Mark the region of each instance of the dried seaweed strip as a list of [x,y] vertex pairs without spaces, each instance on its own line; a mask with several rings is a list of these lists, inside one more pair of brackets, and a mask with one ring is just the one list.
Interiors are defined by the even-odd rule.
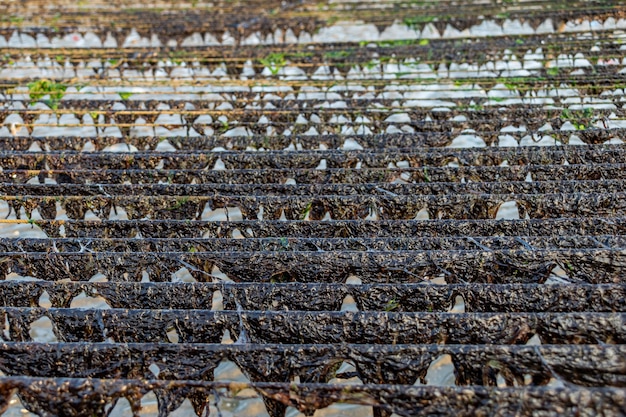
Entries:
[[[448,128],[475,128],[478,134],[493,138],[504,128],[512,125],[510,118],[523,117],[529,130],[508,132],[519,138],[532,134],[549,134],[560,140],[566,140],[573,132],[558,131],[567,120],[596,121],[610,115],[614,118],[622,118],[626,112],[622,109],[609,107],[596,109],[591,113],[582,109],[562,110],[549,108],[544,110],[523,102],[504,108],[499,112],[504,118],[497,117],[488,107],[494,104],[494,99],[474,94],[471,90],[475,84],[484,84],[477,80],[470,80],[467,85],[444,91],[456,95],[465,92],[472,97],[447,98],[456,106],[448,105],[446,111],[437,110],[438,105],[429,105],[427,100],[418,98],[409,90],[399,86],[394,98],[386,98],[384,94],[391,95],[388,88],[381,89],[379,99],[338,97],[346,106],[338,109],[319,109],[331,96],[340,94],[331,92],[303,93],[295,99],[293,91],[281,98],[273,94],[263,101],[273,105],[271,111],[247,108],[211,111],[212,115],[228,115],[237,119],[239,124],[248,125],[256,124],[260,115],[264,115],[276,125],[311,124],[324,128],[341,124],[335,117],[341,114],[351,118],[354,113],[368,111],[373,106],[391,106],[400,99],[408,105],[392,113],[405,113],[409,119],[400,123],[389,118],[389,113],[375,112],[368,116],[367,125],[382,128],[394,123],[420,128],[417,134],[395,133],[369,135],[363,138],[365,143],[379,144],[383,142],[391,148],[401,146],[400,137],[417,146],[442,146],[458,133]],[[240,101],[257,101],[240,97],[187,100],[153,100],[152,109],[146,109],[140,94],[135,101],[130,101],[129,108],[119,109],[120,100],[103,99],[99,100],[63,100],[56,111],[62,114],[71,114],[78,117],[92,113],[92,109],[123,126],[134,122],[137,117],[142,117],[151,125],[165,123],[156,121],[159,115],[181,115],[174,125],[187,126],[209,126],[224,134],[223,124],[218,120],[193,123],[198,116],[206,115],[206,110],[184,110],[179,108],[185,103],[204,108],[226,103],[234,107],[241,105]],[[556,104],[567,104],[564,98],[546,96],[548,90],[554,94],[559,91],[557,85],[548,84],[532,89],[522,84],[508,84],[509,88],[502,88],[500,83],[491,86],[485,83],[484,88],[494,92],[536,93],[538,99],[550,97]],[[340,145],[344,136],[366,136],[352,134],[306,135],[295,126],[291,126],[297,134],[294,139],[304,144],[325,140],[332,144]],[[585,98],[601,100],[602,104],[612,104],[616,107],[622,102],[622,94],[586,94],[586,90],[592,91],[592,85],[579,83],[578,87]],[[176,142],[183,141],[198,145],[193,149],[204,148],[206,143],[225,143],[225,137],[207,137],[183,135],[171,137]],[[2,115],[15,114],[34,123],[37,116],[57,113],[47,109],[2,109]],[[585,125],[585,129],[575,131],[584,137],[605,137],[612,133],[618,136],[625,131],[619,126],[603,129]],[[262,138],[247,137],[250,142],[272,148],[288,142],[289,136],[269,136],[261,133]],[[80,139],[72,136],[43,136],[39,138],[44,141],[74,141]],[[314,114],[320,119],[306,123],[298,122],[299,116],[309,119]],[[616,83],[607,83],[605,90],[614,93]],[[160,140],[147,135],[145,140],[154,145]],[[551,123],[554,130],[541,129],[542,124]],[[488,109],[469,107],[477,101]],[[235,144],[241,143],[245,136],[235,137]],[[172,109],[162,110],[163,105],[171,105]],[[114,137],[103,137],[104,141],[112,141]],[[466,120],[454,119],[461,114]],[[140,137],[130,137],[135,141],[140,141]],[[96,123],[101,126],[109,123]],[[353,125],[361,124],[355,121]]]
[[[236,398],[236,391],[246,388],[251,388],[263,395],[304,411],[311,411],[338,402],[368,405],[403,416],[413,415],[416,411],[427,413],[470,415],[477,413],[518,412],[524,410],[521,415],[529,415],[539,411],[550,416],[557,416],[564,412],[578,412],[591,415],[601,413],[620,413],[626,400],[621,388],[540,387],[529,387],[517,390],[480,387],[420,387],[401,385],[372,385],[257,383],[244,383],[184,381],[134,380],[125,379],[107,380],[9,377],[3,379],[0,385],[2,392],[18,392],[27,407],[42,412],[53,412],[58,415],[77,416],[86,410],[97,415],[104,415],[104,407],[119,398],[126,397],[137,410],[140,406],[139,400],[142,395],[152,390],[167,389],[189,389],[196,393],[204,393],[207,397],[201,405],[200,412],[208,405],[209,395],[219,391],[223,396]],[[550,403],[541,402],[541,398],[552,398]]]
[[[60,50],[72,69],[79,69],[81,61],[91,59],[90,67],[100,71],[92,73],[83,73],[86,78],[103,81],[109,77],[102,77],[103,73],[111,77],[113,70],[119,70],[118,66],[110,64],[109,60],[124,60],[124,69],[150,73],[161,63],[174,60],[188,64],[194,63],[196,68],[209,68],[213,71],[223,63],[230,75],[240,75],[247,63],[252,60],[252,72],[247,73],[248,78],[241,81],[257,78],[267,79],[267,73],[263,74],[263,68],[268,66],[266,57],[274,53],[282,53],[292,65],[301,69],[310,77],[322,65],[330,65],[342,71],[358,65],[365,66],[373,59],[384,58],[373,62],[379,65],[389,62],[403,62],[410,58],[417,58],[420,62],[432,65],[442,63],[448,65],[463,62],[482,65],[488,61],[504,60],[511,54],[524,56],[529,49],[544,49],[547,42],[551,43],[546,55],[534,58],[543,63],[548,62],[554,56],[584,52],[595,58],[612,58],[620,55],[620,45],[611,34],[597,32],[593,38],[581,38],[578,33],[529,34],[503,37],[479,37],[470,42],[447,38],[429,38],[428,48],[419,44],[419,39],[373,41],[368,45],[358,45],[348,42],[339,42],[324,46],[318,45],[266,45],[262,47],[242,44],[235,50],[227,45],[212,45],[211,49],[200,46],[180,48],[177,52],[165,47],[157,49],[144,46],[114,50],[98,48],[85,49],[81,48]],[[5,61],[0,62],[0,68],[10,68],[16,64],[7,59],[21,60],[26,54],[34,60],[42,60],[50,55],[49,48],[28,47],[16,48],[0,48],[5,54]],[[583,67],[591,80],[596,80],[608,87],[611,78],[619,75],[617,66],[598,65],[598,60]],[[534,73],[521,78],[517,83],[531,86],[551,83],[556,77],[533,77]],[[483,83],[496,84],[487,77],[474,75],[466,78],[479,78]],[[160,69],[176,79],[172,66],[164,66]],[[585,80],[578,71],[570,77],[581,84]],[[563,72],[574,72],[572,68],[564,65]],[[429,78],[421,79],[416,77],[416,82],[429,82]],[[602,45],[600,50],[589,50],[595,45]],[[285,77],[278,77],[286,81],[299,81]],[[211,75],[204,73],[204,77],[215,80]],[[455,55],[447,53],[453,46]],[[455,73],[462,74],[464,69],[460,68]]]
[[226,195],[206,197],[188,196],[89,196],[85,197],[61,196],[4,196],[0,198],[9,204],[19,219],[23,208],[28,219],[36,208],[45,218],[52,220],[56,215],[55,203],[60,204],[70,219],[83,220],[88,209],[102,220],[109,219],[113,207],[122,207],[130,219],[153,219],[199,220],[207,207],[211,210],[237,207],[245,220],[257,219],[261,212],[267,220],[278,220],[283,217],[289,220],[322,220],[328,212],[333,220],[356,220],[376,216],[381,219],[402,220],[412,220],[422,209],[427,209],[430,218],[463,219],[494,219],[502,203],[513,201],[517,203],[520,216],[534,218],[548,218],[594,216],[606,216],[617,217],[623,214],[625,200],[621,192],[610,193],[534,194],[478,194],[438,195],[360,195],[342,196],[338,195],[306,196],[230,196]]
[[[156,364],[159,368],[159,379],[213,381],[212,372],[222,360],[230,360],[238,364],[253,382],[287,382],[297,376],[310,382],[321,383],[328,381],[332,376],[333,365],[347,360],[353,362],[364,383],[412,385],[419,378],[423,384],[427,368],[439,356],[449,354],[458,368],[457,381],[459,385],[496,386],[495,375],[499,372],[508,375],[507,385],[517,383],[524,385],[524,377],[531,376],[533,385],[545,385],[550,378],[557,376],[567,382],[583,386],[601,385],[623,387],[626,383],[623,367],[624,347],[620,346],[554,345],[537,347],[517,346],[480,346],[436,345],[418,346],[396,345],[223,345],[103,344],[87,346],[72,343],[28,345],[21,343],[3,343],[0,355],[2,371],[9,375],[21,375],[33,377],[81,378],[94,377],[102,378],[129,377],[150,379],[154,377],[149,364]],[[23,356],[43,358],[46,368],[34,366],[32,361],[15,360]],[[113,362],[106,371],[95,371],[92,364]],[[601,373],[587,373],[588,368],[602,369]]]
[[410,237],[374,238],[268,238],[229,239],[195,238],[170,239],[154,238],[133,239],[115,238],[100,239],[88,238],[25,238],[17,240],[10,238],[0,238],[0,252],[21,252],[30,253],[55,251],[64,253],[85,251],[86,247],[91,252],[198,252],[252,251],[273,252],[284,251],[288,252],[317,251],[329,252],[336,251],[396,251],[487,250],[514,250],[527,249],[544,250],[606,248],[620,249],[626,246],[626,236],[603,235],[589,236],[572,234],[565,236],[465,237],[430,237],[414,236]]
[[163,169],[212,169],[219,158],[228,169],[259,169],[316,168],[323,159],[327,161],[327,168],[350,168],[360,161],[364,167],[377,168],[387,168],[390,162],[407,161],[411,167],[442,166],[454,161],[462,166],[496,166],[506,161],[510,165],[542,164],[547,165],[558,164],[567,161],[571,164],[614,163],[625,163],[623,145],[600,145],[586,146],[546,148],[535,147],[470,149],[441,149],[433,148],[386,151],[311,151],[261,152],[239,152],[139,153],[104,153],[100,154],[68,152],[56,153],[48,152],[44,154],[35,152],[19,153],[0,153],[0,165],[5,169],[24,169],[39,170],[46,169],[46,162],[51,169],[154,169],[163,161]]
[[368,311],[450,311],[457,297],[462,297],[466,311],[471,312],[611,312],[624,311],[621,302],[625,296],[624,284],[602,284],[598,285],[578,284],[553,285],[523,284],[454,284],[443,286],[405,283],[401,286],[382,284],[351,285],[320,283],[174,283],[141,283],[119,282],[98,283],[78,282],[24,282],[5,281],[0,283],[0,304],[9,307],[37,307],[44,290],[48,293],[52,306],[58,308],[69,308],[74,298],[82,293],[92,297],[102,297],[112,308],[139,309],[211,309],[214,291],[221,291],[224,309],[235,310],[240,306],[245,310],[272,310],[339,311],[346,296],[352,294],[359,310]]
[[[85,28],[104,39],[111,30],[110,23],[114,22],[117,30],[112,34],[117,38],[117,44],[122,45],[127,32],[131,29],[138,28],[139,33],[149,37],[153,34],[158,35],[166,40],[175,40],[179,43],[183,42],[185,38],[197,32],[209,32],[221,38],[223,33],[230,29],[237,38],[260,30],[266,33],[276,27],[284,27],[288,25],[309,24],[314,23],[307,17],[293,18],[286,20],[279,16],[273,17],[269,15],[268,8],[279,10],[283,8],[278,2],[270,1],[264,5],[259,4],[244,8],[242,4],[233,9],[231,13],[217,13],[211,8],[194,8],[183,11],[172,11],[168,13],[148,8],[137,8],[137,4],[130,4],[126,8],[112,9],[106,8],[99,11],[99,18],[96,22],[90,17],[90,13],[81,10],[62,14],[53,21],[53,27],[43,26],[39,28],[40,32],[51,38],[55,36],[61,27],[69,24],[73,28],[77,26]],[[241,26],[247,20],[247,25]]]
[[615,311],[624,307],[619,304],[624,290],[620,287],[558,285],[495,285],[459,284],[442,287],[406,284],[402,286],[368,284],[360,286],[350,286],[347,291],[353,295],[359,310],[372,311],[448,311],[454,306],[456,297],[463,298],[465,312],[525,311],[548,312],[600,311],[602,305],[608,311]]
[[0,309],[8,318],[11,341],[30,341],[29,326],[43,316],[49,317],[58,340],[66,342],[101,342],[108,338],[118,343],[168,342],[167,331],[176,327],[181,343],[219,343],[226,329],[233,335],[246,334],[251,343],[330,343],[403,344],[525,344],[535,334],[546,344],[624,344],[624,313],[445,313],[335,312],[218,312],[203,310],[116,310],[13,308],[4,307]]
[[431,182],[412,184],[382,184],[378,183],[360,184],[192,184],[124,184],[120,185],[58,184],[0,184],[0,193],[9,196],[25,196],[29,197],[52,196],[81,196],[106,195],[117,196],[130,194],[136,196],[190,196],[223,195],[246,196],[250,195],[285,196],[403,195],[444,195],[469,194],[555,194],[560,192],[564,194],[585,193],[616,193],[623,190],[623,180],[601,180],[524,181],[508,182],[502,180],[497,182],[467,183],[444,182],[438,183]]
[[[176,137],[167,137],[168,142],[177,149],[184,152],[203,150],[208,151],[221,147],[231,150],[268,149],[279,151],[297,144],[304,149],[315,150],[322,144],[331,149],[341,148],[347,138],[342,135],[325,135],[321,137],[301,134],[312,127],[305,124],[293,125],[295,119],[303,113],[297,111],[288,116],[288,120],[280,121],[281,117],[272,116],[273,124],[278,127],[294,129],[294,136],[267,137],[266,126],[257,124],[256,120],[264,113],[255,113],[236,115],[253,135],[232,138],[228,136]],[[443,120],[430,124],[419,122],[404,123],[402,125],[425,132],[420,134],[402,134],[374,135],[372,140],[362,136],[354,136],[354,139],[367,149],[380,149],[384,146],[390,149],[414,147],[444,147],[451,146],[456,138],[462,136],[463,130],[472,129],[488,145],[498,145],[503,135],[500,130],[511,125],[506,119],[480,119],[470,121],[449,123]],[[544,132],[507,132],[508,136],[521,143],[532,138],[538,140],[549,137],[557,145],[569,144],[573,136],[590,145],[600,145],[613,139],[617,140],[624,136],[624,129],[590,129],[573,132],[566,131]],[[95,142],[89,137],[75,138],[52,137],[36,139],[52,150],[81,151],[87,144],[91,145]],[[16,139],[12,138],[0,138],[0,150],[27,151],[36,140],[26,137]],[[156,151],[163,139],[155,136],[148,137],[125,137],[124,143],[143,149]],[[539,127],[549,123],[560,129],[566,122],[557,117],[532,119],[530,114],[514,114],[509,117],[523,117],[527,123]],[[119,137],[105,137],[95,141],[96,150],[101,151],[107,147],[121,142]],[[576,124],[581,126],[591,124],[597,119],[605,121],[611,112],[606,114],[597,114],[594,119],[576,118]],[[384,131],[390,124],[384,120],[375,120],[367,127],[377,131]],[[338,125],[334,123],[324,124],[315,124],[317,129],[334,131]],[[207,126],[199,126],[187,121],[184,126],[202,133]],[[127,129],[133,126],[132,120],[123,125],[110,124],[106,127],[117,127]],[[418,119],[422,117],[439,117],[434,115],[416,115],[410,112],[411,116]],[[220,130],[224,127],[216,122],[210,129]],[[361,109],[352,109],[344,112],[347,116]],[[464,117],[467,112],[462,110],[452,111]],[[459,107],[467,107],[461,101]],[[351,124],[358,128],[359,124]]]
[[[383,252],[367,251],[325,252],[316,251],[294,252],[210,252],[184,253],[87,253],[60,253],[56,252],[23,254],[18,252],[0,254],[6,274],[11,272],[49,281],[69,280],[86,281],[100,272],[113,281],[141,281],[144,271],[156,282],[170,281],[172,274],[185,266],[198,281],[210,281],[213,277],[212,270],[215,265],[231,279],[240,282],[343,282],[351,275],[359,276],[364,282],[381,283],[425,282],[442,275],[448,283],[469,282],[504,283],[544,283],[558,264],[566,267],[569,281],[581,283],[622,283],[621,271],[624,265],[624,251],[604,249],[556,250],[488,250],[478,249],[473,251],[403,251]],[[302,265],[302,259],[307,259],[308,264]],[[241,261],[248,258],[247,264]]]
[[621,314],[606,315],[598,313],[536,314],[508,314],[392,313],[348,312],[308,313],[278,313],[251,312],[241,314],[250,341],[258,343],[300,343],[368,343],[427,344],[431,343],[462,344],[524,344],[536,333],[543,342],[551,344],[561,343],[590,344],[607,342],[622,344],[623,318]]
[[579,180],[626,180],[625,164],[595,164],[593,165],[532,165],[509,167],[483,167],[479,166],[404,168],[343,168],[323,170],[313,169],[238,170],[213,171],[199,170],[70,170],[5,170],[0,173],[0,181],[9,184],[23,184],[36,177],[40,183],[47,178],[53,179],[59,184],[84,184],[88,181],[98,184],[120,184],[124,182],[150,184],[169,181],[174,184],[189,184],[194,181],[199,184],[281,184],[290,178],[295,180],[297,184],[356,184],[373,183],[386,184],[404,178],[417,183],[460,182],[470,180],[474,182],[490,182],[496,179],[503,181],[525,181],[529,174],[534,181]]
[[[279,140],[270,140],[265,134],[266,128],[251,121],[244,123],[245,128],[254,135],[233,138],[204,136],[201,140],[185,137],[168,137],[168,143],[183,152],[198,150],[210,151],[222,147],[232,150],[265,149],[280,151],[296,144],[304,149],[316,150],[321,144],[331,149],[343,147],[346,139],[334,137],[330,135],[321,138],[297,135]],[[569,132],[541,133],[515,133],[507,135],[517,142],[523,144],[532,138],[536,141],[549,139],[556,145],[574,144],[573,137],[589,145],[600,144],[623,137],[623,131],[609,130],[596,131],[590,130],[573,134]],[[443,129],[447,127],[448,133],[436,132],[427,136],[413,135],[408,139],[392,138],[382,143],[390,149],[399,148],[406,148],[412,145],[416,147],[448,147],[454,145],[454,140],[464,135],[457,133],[449,133],[450,130],[476,129],[477,125],[483,126],[491,121],[480,121],[452,125],[442,122],[438,128]],[[81,151],[85,146],[93,144],[93,138],[86,137],[78,140],[41,139],[45,146],[55,151]],[[131,137],[124,140],[127,144],[138,148],[156,151],[164,139],[156,137]],[[499,146],[503,134],[494,130],[499,126],[490,127],[485,131],[479,131],[475,134],[489,146]],[[2,150],[26,151],[32,146],[33,140],[29,138],[14,142],[7,146],[0,143]],[[273,123],[279,128],[287,129],[292,128],[298,133],[307,131],[314,126],[304,124],[293,127],[289,122]],[[101,151],[107,147],[121,143],[119,138],[112,137],[107,139],[97,141],[97,150]],[[360,142],[364,148],[380,149],[382,144],[356,136],[350,139]],[[383,131],[389,126],[388,122],[381,121],[368,126],[375,131]],[[317,124],[316,129],[334,131],[341,126],[336,124],[321,125]],[[210,131],[206,126],[188,125],[197,132]],[[408,129],[427,129],[423,126],[410,126],[415,123],[402,124]],[[123,129],[133,128],[132,123],[119,127]],[[561,120],[555,120],[554,124],[562,124]],[[360,129],[360,125],[355,123],[354,128]],[[151,125],[151,127],[161,128],[161,125]],[[112,123],[108,128],[117,128]],[[254,119],[260,115],[252,115]],[[583,121],[578,122],[582,126]]]
[[[494,137],[501,129],[511,125],[511,119],[523,118],[527,131],[508,132],[518,137],[541,133],[565,140],[573,133],[559,130],[567,120],[598,121],[607,116],[622,118],[625,112],[619,107],[623,96],[616,87],[620,85],[619,65],[590,67],[600,73],[583,77],[572,76],[567,78],[580,95],[590,102],[594,101],[606,105],[591,112],[583,107],[564,110],[556,108],[539,108],[532,104],[532,99],[550,99],[553,103],[567,108],[570,103],[565,97],[556,96],[560,90],[559,78],[529,78],[489,77],[463,76],[462,70],[456,86],[444,86],[446,110],[419,95],[415,84],[427,88],[439,84],[423,80],[407,80],[394,86],[371,80],[361,80],[378,96],[353,96],[349,87],[342,91],[326,91],[325,86],[314,81],[283,81],[273,88],[268,87],[266,91],[244,85],[234,91],[224,94],[215,93],[207,95],[203,88],[189,93],[170,91],[168,96],[158,99],[164,92],[162,87],[153,86],[145,92],[132,95],[126,100],[120,98],[120,93],[111,91],[95,97],[78,98],[75,94],[59,102],[56,110],[46,108],[2,109],[2,117],[12,114],[20,115],[28,125],[35,124],[38,115],[69,114],[79,117],[90,114],[105,116],[104,121],[92,121],[96,126],[107,126],[114,122],[123,126],[133,123],[137,117],[143,117],[150,126],[156,123],[159,115],[180,115],[175,125],[199,128],[206,126],[214,128],[219,134],[204,137],[182,134],[171,136],[175,142],[183,141],[202,147],[209,143],[224,143],[224,125],[214,119],[195,122],[199,116],[206,115],[209,108],[227,104],[233,108],[212,110],[209,114],[236,117],[241,124],[254,126],[261,114],[277,125],[309,124],[325,127],[341,124],[334,116],[345,115],[353,126],[364,122],[350,121],[356,112],[369,112],[367,125],[380,128],[399,121],[389,120],[389,113],[372,111],[372,107],[397,107],[398,100],[406,104],[392,113],[406,113],[409,119],[401,123],[420,129],[413,135],[401,132],[361,136],[365,143],[379,144],[383,141],[392,147],[401,136],[417,145],[441,146],[454,132],[451,127],[476,129],[478,134]],[[619,126],[599,128],[586,124],[577,134],[590,137],[605,137],[609,133],[621,134],[625,129]],[[264,138],[247,138],[261,145],[265,143],[269,148],[287,142],[289,138],[259,133]],[[305,130],[292,125],[297,139],[305,144],[321,139],[318,135],[303,135]],[[58,136],[36,135],[45,141],[70,142],[81,139],[66,135]],[[522,98],[498,111],[502,118],[496,116],[491,107],[512,98]],[[476,91],[477,86],[495,93],[510,93],[508,98],[494,98]],[[332,98],[346,104],[340,108],[327,108],[323,104]],[[318,83],[321,91],[298,93],[299,88]],[[343,135],[332,131],[325,139],[332,143],[340,143]],[[261,102],[271,105],[271,109],[262,109],[248,104],[258,103],[260,93],[264,94]],[[154,146],[159,140],[150,136],[145,137],[146,143]],[[19,87],[20,83],[8,80],[2,85]],[[620,52],[616,51],[614,55],[605,57],[607,60],[619,58]],[[540,129],[544,123],[550,123],[553,130]],[[234,136],[234,147],[245,138]],[[105,142],[114,140],[114,136],[103,136]],[[304,116],[307,123],[298,122],[299,115]],[[186,103],[198,109],[183,109]],[[140,143],[141,137],[130,137],[136,143]],[[21,95],[15,94],[9,96],[19,100]],[[45,124],[45,120],[37,120],[37,125]],[[464,115],[464,121],[454,117]],[[560,69],[566,73],[574,69]],[[398,65],[404,65],[402,60],[398,59]],[[320,119],[308,120],[314,115]],[[405,59],[414,58],[413,53]],[[22,137],[17,144],[26,140]]]
[[609,218],[592,217],[590,218],[577,218],[510,220],[447,220],[443,219],[438,222],[426,222],[417,220],[401,221],[380,220],[375,222],[361,220],[324,222],[239,221],[222,222],[206,221],[146,220],[103,220],[99,222],[79,220],[38,220],[37,224],[49,237],[60,237],[60,227],[63,226],[65,236],[73,238],[85,238],[134,237],[138,235],[150,238],[166,237],[171,238],[230,238],[236,230],[246,237],[271,237],[284,238],[316,236],[321,238],[419,236],[559,236],[588,234],[595,235],[626,235],[626,228],[622,217]]
[[[94,33],[103,40],[110,29],[105,21],[113,19],[122,30],[115,33],[119,44],[123,44],[125,33],[135,27],[144,36],[157,35],[168,40],[176,40],[180,43],[187,37],[196,33],[208,32],[220,39],[224,32],[230,30],[238,43],[242,39],[255,32],[263,36],[271,34],[278,28],[293,28],[298,32],[298,28],[303,28],[312,33],[328,25],[326,20],[312,12],[306,17],[295,15],[282,15],[269,16],[264,9],[256,10],[252,6],[252,11],[246,8],[219,15],[210,9],[200,9],[163,13],[150,10],[139,10],[135,7],[125,9],[107,10],[99,10],[103,23],[95,24],[88,12],[72,13],[71,25],[57,17],[53,27],[45,26],[39,27],[38,31],[50,37],[56,36],[60,29],[63,34],[75,30],[77,24]],[[508,10],[497,7],[490,12],[485,8],[480,8],[477,14],[482,16],[479,20],[476,15],[449,15],[450,9],[432,10],[430,14],[412,17],[407,17],[419,32],[428,24],[436,25],[441,33],[447,23],[461,30],[477,25],[481,20],[495,18],[498,23],[502,22],[501,14],[505,13],[508,18],[535,21],[548,19],[558,23],[573,20],[590,20],[603,21],[610,18],[617,19],[623,14],[623,9],[618,6],[594,8],[584,1],[578,12],[575,7],[570,5],[564,10],[527,9],[522,12],[514,8]],[[346,19],[362,19],[376,24],[382,31],[397,20],[397,10],[390,13],[366,8],[338,16],[333,14],[335,18],[342,16]],[[433,14],[446,14],[446,20],[427,23],[434,18]],[[493,45],[507,44],[506,38],[499,37],[489,43]],[[0,33],[10,36],[10,28],[3,27]]]

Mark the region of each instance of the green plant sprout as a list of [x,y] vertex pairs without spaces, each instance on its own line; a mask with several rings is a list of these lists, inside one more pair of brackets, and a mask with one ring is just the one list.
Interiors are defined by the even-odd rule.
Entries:
[[413,17],[404,17],[403,22],[409,29],[416,30],[418,29],[420,24],[423,24],[432,22],[435,20],[435,16],[417,16]]
[[304,211],[302,213],[300,217],[300,220],[306,220],[310,213],[312,208],[312,204],[313,203],[309,202],[306,207]]
[[277,75],[280,70],[281,69],[286,66],[286,61],[284,53],[271,53],[265,58],[259,59],[259,62],[266,67],[270,71],[272,75]]
[[396,310],[399,306],[400,305],[398,301],[394,299],[392,299],[386,304],[385,309],[386,312],[390,312]]
[[546,71],[547,75],[552,76],[558,76],[559,74],[559,68],[557,67],[553,67],[546,69]]
[[185,196],[177,199],[174,205],[175,206],[170,207],[169,210],[175,210],[179,209],[187,203],[190,199],[190,197],[189,196]]
[[49,99],[43,102],[53,110],[57,110],[59,104],[67,89],[67,85],[61,83],[57,83],[47,79],[43,79],[32,82],[28,84],[29,96],[31,100],[31,105],[35,103],[48,94]]

